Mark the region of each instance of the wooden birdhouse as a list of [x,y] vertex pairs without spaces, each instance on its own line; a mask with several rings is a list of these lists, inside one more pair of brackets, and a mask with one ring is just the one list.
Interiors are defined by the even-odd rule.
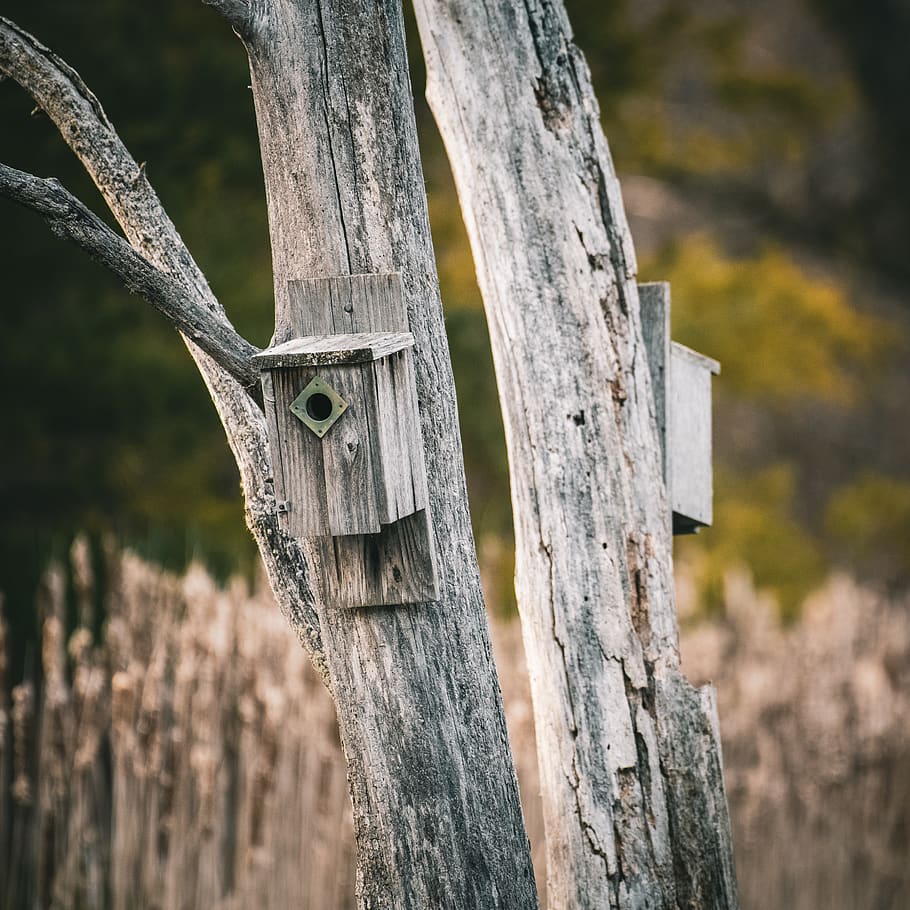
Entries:
[[398,275],[368,275],[290,282],[291,297],[302,304],[292,315],[298,334],[261,352],[255,359],[261,373],[280,526],[290,537],[312,539],[319,562],[313,574],[326,603],[347,607],[428,601],[436,598],[434,554],[427,513],[428,493],[413,360],[415,340],[409,329]]
[[674,534],[691,534],[712,523],[713,510],[712,422],[711,379],[720,372],[720,363],[670,340],[670,290],[667,282],[639,285],[642,322],[655,400],[657,421],[661,440],[664,474],[671,506]]
[[274,446],[279,456],[274,465],[275,490],[289,535],[300,538],[380,533],[381,528],[426,507],[427,496],[422,443],[412,365],[413,335],[406,332],[327,335],[303,337],[269,348],[255,358],[264,376],[264,389],[274,405]]

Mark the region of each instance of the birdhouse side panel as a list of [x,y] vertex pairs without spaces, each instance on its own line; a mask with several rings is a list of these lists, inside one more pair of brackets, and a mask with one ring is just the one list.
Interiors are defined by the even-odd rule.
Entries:
[[427,508],[429,500],[423,441],[417,392],[414,356],[412,350],[404,351],[398,363],[398,368],[393,375],[396,382],[401,382],[403,400],[409,400],[409,406],[401,410],[401,435],[404,447],[410,454],[408,461],[410,468],[410,490],[413,497],[413,507],[415,511]]
[[296,538],[331,534],[328,507],[322,442],[291,412],[290,405],[316,374],[313,368],[276,369],[268,373],[273,394],[266,396],[265,404],[269,410],[270,438],[276,498],[282,505],[282,525],[288,534]]
[[712,519],[713,478],[712,471],[711,371],[684,354],[680,354],[675,347],[671,348],[668,409],[668,430],[669,488],[672,510],[690,522],[710,526]]
[[383,524],[391,523],[427,507],[426,474],[411,351],[402,351],[372,363],[376,390],[377,436],[382,467],[383,492],[380,498],[383,511]]

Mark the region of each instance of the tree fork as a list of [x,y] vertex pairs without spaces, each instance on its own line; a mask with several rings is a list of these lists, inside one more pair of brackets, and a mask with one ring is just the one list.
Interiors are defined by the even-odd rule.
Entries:
[[[75,70],[15,23],[0,16],[0,73],[16,81],[48,116],[91,177],[135,252],[179,284],[203,321],[207,312],[226,322],[224,311],[155,193],[143,169],[129,153],[98,101]],[[256,541],[276,600],[325,682],[329,678],[322,655],[321,636],[308,582],[308,568],[298,545],[280,535],[274,499],[267,482],[271,474],[264,416],[258,405],[226,371],[188,339],[186,343],[214,402],[239,471],[248,525]]]

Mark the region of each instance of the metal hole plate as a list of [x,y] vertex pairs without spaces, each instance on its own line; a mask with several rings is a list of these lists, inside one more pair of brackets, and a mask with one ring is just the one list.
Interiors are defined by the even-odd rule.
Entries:
[[[317,376],[312,379],[304,389],[290,405],[291,412],[306,426],[321,439],[326,434],[348,408],[348,403],[324,380]],[[327,399],[331,406],[331,410],[324,418],[320,418],[320,410],[314,407],[315,402],[324,407],[325,402],[321,401],[322,396]]]

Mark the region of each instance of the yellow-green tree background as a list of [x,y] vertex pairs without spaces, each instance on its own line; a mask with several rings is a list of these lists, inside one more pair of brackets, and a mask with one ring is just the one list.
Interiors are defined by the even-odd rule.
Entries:
[[[705,611],[718,608],[723,572],[736,562],[749,565],[759,585],[776,593],[783,618],[795,615],[805,595],[837,566],[881,586],[905,586],[910,576],[910,372],[907,343],[910,192],[902,157],[910,146],[909,69],[902,64],[910,28],[904,0],[878,0],[859,6],[840,0],[695,1],[568,0],[569,13],[591,66],[638,250],[642,280],[672,281],[674,338],[723,361],[715,387],[716,527],[679,544],[676,554],[695,571]],[[0,454],[0,582],[16,640],[26,642],[34,629],[32,587],[43,562],[83,528],[97,541],[108,532],[168,565],[200,556],[221,574],[255,571],[255,553],[244,528],[235,468],[202,384],[177,337],[162,320],[27,212],[0,205],[0,381],[3,427]],[[158,4],[4,0],[2,13],[30,29],[83,73],[149,176],[241,332],[264,346],[272,329],[270,257],[258,149],[244,54],[230,30],[199,2],[165,0]],[[475,530],[493,608],[511,610],[512,541],[506,460],[481,300],[444,151],[421,96],[423,77],[416,38],[411,56],[430,207],[458,389]],[[101,213],[100,199],[48,123],[16,85],[0,84],[0,161],[61,180]]]

